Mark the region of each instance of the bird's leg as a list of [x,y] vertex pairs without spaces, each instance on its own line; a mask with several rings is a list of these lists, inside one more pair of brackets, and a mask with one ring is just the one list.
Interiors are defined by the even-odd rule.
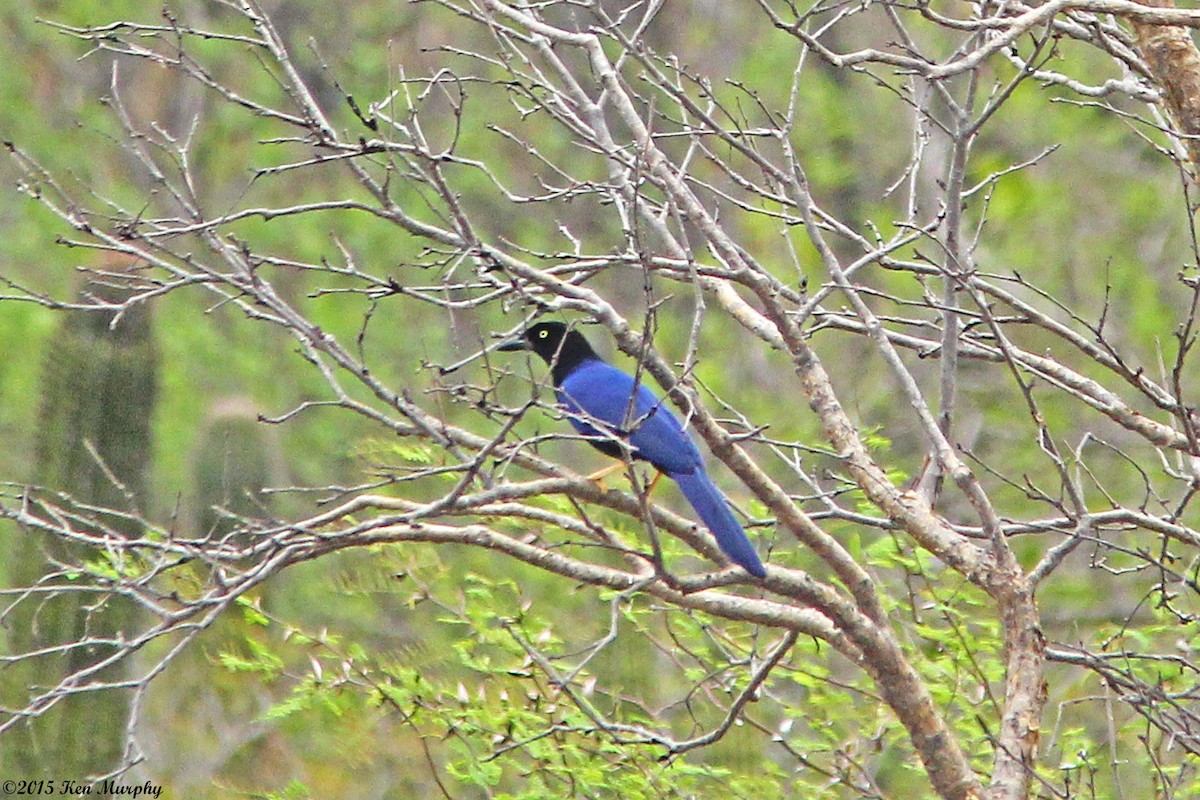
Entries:
[[[603,487],[605,477],[627,465],[622,462],[621,462],[602,468],[588,475],[587,479]],[[649,498],[665,473],[656,470],[653,478],[652,478],[645,491],[645,496]]]
[[588,480],[600,485],[603,489],[604,482],[604,478],[616,471],[626,466],[624,462],[618,462],[598,470],[587,476]]

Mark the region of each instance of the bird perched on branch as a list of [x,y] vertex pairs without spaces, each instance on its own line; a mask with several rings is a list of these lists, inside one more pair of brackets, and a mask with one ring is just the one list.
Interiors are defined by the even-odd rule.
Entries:
[[507,351],[532,350],[549,365],[558,400],[567,409],[572,426],[602,453],[623,460],[626,456],[645,461],[673,480],[713,535],[722,551],[732,560],[754,576],[765,577],[765,568],[723,495],[707,475],[701,455],[679,421],[646,385],[601,359],[582,334],[559,322],[543,322],[530,327],[522,337],[503,342],[497,349]]

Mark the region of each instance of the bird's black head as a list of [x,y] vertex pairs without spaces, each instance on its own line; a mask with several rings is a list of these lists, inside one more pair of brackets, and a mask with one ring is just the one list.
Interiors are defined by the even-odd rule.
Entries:
[[523,336],[503,342],[497,349],[504,351],[531,350],[551,366],[553,379],[556,385],[561,384],[563,378],[577,366],[586,361],[599,358],[585,337],[577,331],[558,321],[540,322],[528,328]]

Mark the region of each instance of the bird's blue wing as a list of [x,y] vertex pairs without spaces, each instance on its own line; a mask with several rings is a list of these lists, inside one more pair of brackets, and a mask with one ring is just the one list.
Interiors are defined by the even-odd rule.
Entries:
[[766,573],[762,563],[724,497],[705,473],[702,457],[680,422],[647,387],[615,367],[599,360],[581,363],[567,375],[557,392],[559,400],[568,410],[570,422],[577,432],[592,439],[592,444],[608,454],[621,457],[610,437],[616,435],[627,440],[636,457],[644,459],[673,479],[716,539],[720,549],[734,561],[755,576],[764,577]]
[[637,416],[629,440],[640,455],[661,471],[670,474],[703,468],[703,460],[697,448],[677,418],[643,385],[639,391]]
[[[558,392],[559,399],[569,411],[571,423],[580,434],[591,437],[604,436],[590,420],[609,428],[608,434],[621,431],[637,455],[664,472],[687,472],[702,465],[702,458],[681,424],[645,384],[635,382],[632,376],[609,364],[599,361],[589,361],[576,368],[567,376]],[[629,405],[631,396],[635,397],[632,410]]]

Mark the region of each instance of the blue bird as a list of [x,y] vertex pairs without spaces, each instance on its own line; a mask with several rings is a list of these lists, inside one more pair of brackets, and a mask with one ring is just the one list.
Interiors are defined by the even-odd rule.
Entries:
[[582,334],[559,322],[543,322],[529,328],[522,337],[504,342],[496,349],[508,351],[531,350],[549,364],[558,400],[567,409],[572,426],[598,450],[614,458],[623,459],[627,449],[631,457],[646,461],[672,479],[714,536],[720,548],[728,557],[756,577],[766,577],[764,566],[730,508],[725,497],[706,474],[701,454],[678,420],[646,385],[601,359]]

